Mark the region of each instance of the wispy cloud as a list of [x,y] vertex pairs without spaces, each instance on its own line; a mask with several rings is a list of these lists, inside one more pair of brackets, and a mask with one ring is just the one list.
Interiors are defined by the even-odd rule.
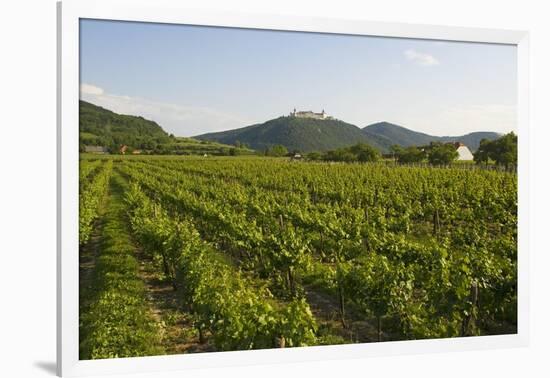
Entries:
[[89,84],[85,83],[81,83],[83,84],[80,84],[80,93],[82,98],[82,95],[103,95],[105,91],[101,88],[94,85]]
[[415,63],[421,66],[433,66],[441,64],[433,55],[428,54],[417,51],[413,49],[408,49],[404,51],[406,59]]
[[249,125],[254,122],[243,117],[207,107],[202,107],[167,103],[136,97],[113,94],[109,93],[103,89],[92,84],[82,83],[80,87],[80,98],[84,100],[113,111],[117,113],[140,116],[155,121],[167,131],[178,136],[191,136],[209,132],[225,130]]

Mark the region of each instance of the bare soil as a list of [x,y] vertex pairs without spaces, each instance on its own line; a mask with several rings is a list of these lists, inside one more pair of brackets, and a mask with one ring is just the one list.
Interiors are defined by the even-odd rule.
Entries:
[[93,291],[93,278],[96,264],[96,260],[99,255],[101,247],[101,237],[104,224],[104,214],[110,198],[109,192],[108,191],[100,204],[98,211],[98,216],[94,223],[92,230],[92,233],[89,240],[79,248],[79,307],[81,312],[87,306],[87,302],[93,297],[89,294]]
[[168,280],[163,280],[158,267],[139,249],[137,255],[140,264],[139,275],[143,280],[147,289],[147,294],[151,307],[151,311],[158,322],[163,325],[162,345],[167,354],[177,354],[203,352],[215,351],[212,345],[207,342],[202,344],[199,341],[198,333],[193,326],[193,321],[190,315],[184,311],[180,293],[172,287]]
[[[190,314],[184,310],[183,301],[183,294],[174,289],[169,280],[163,279],[162,270],[143,250],[135,240],[134,245],[136,246],[135,255],[140,265],[138,274],[145,284],[148,299],[150,306],[150,311],[154,319],[162,326],[161,345],[166,354],[177,354],[203,352],[215,351],[214,347],[209,343],[207,338],[205,343],[200,344],[198,332],[193,325],[193,320]],[[114,173],[124,180],[124,176],[118,172]]]
[[[305,295],[308,303],[320,327],[327,328],[331,334],[341,336],[346,342],[359,343],[378,342],[378,331],[374,321],[366,320],[364,316],[360,314],[348,305],[345,309],[346,313],[345,317],[346,327],[342,324],[339,308],[338,297],[330,295],[312,286],[305,285]],[[389,340],[391,336],[383,333],[383,340]]]

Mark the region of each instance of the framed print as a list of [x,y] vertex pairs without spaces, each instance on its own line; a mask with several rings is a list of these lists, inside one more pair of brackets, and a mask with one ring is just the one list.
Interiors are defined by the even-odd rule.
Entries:
[[65,376],[124,373],[280,362],[522,346],[528,344],[527,199],[528,168],[527,69],[528,36],[526,32],[190,10],[170,2],[116,1],[106,4],[89,1],[58,3],[58,231],[58,374]]

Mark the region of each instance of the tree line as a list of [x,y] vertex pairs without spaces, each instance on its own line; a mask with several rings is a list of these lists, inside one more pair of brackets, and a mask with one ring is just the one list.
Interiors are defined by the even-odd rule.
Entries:
[[491,141],[484,139],[480,140],[480,145],[478,149],[474,154],[474,159],[477,164],[488,164],[493,163],[499,165],[505,166],[507,169],[513,166],[517,165],[517,136],[512,132],[498,139]]
[[[454,145],[438,142],[433,142],[426,146],[414,146],[404,147],[395,145],[390,148],[391,156],[399,163],[416,163],[427,162],[433,165],[448,165],[458,158],[458,153]],[[494,140],[481,139],[479,149],[473,154],[475,163],[488,165],[491,164],[505,166],[507,169],[517,164],[517,136],[512,132]]]
[[[429,145],[404,147],[399,145],[390,146],[390,153],[383,156],[392,158],[398,163],[404,164],[419,163],[428,163],[435,166],[449,165],[460,156],[454,143],[431,142]],[[517,164],[517,136],[511,132],[495,140],[482,139],[478,150],[473,154],[475,163],[479,164],[504,166],[507,170]],[[310,161],[360,162],[376,162],[382,158],[381,152],[366,143],[359,143],[352,146],[321,152],[311,152],[305,155],[306,159]],[[284,146],[277,145],[265,150],[265,156],[291,156]]]
[[377,161],[382,157],[379,151],[373,147],[365,143],[359,143],[352,146],[331,150],[324,152],[312,152],[306,155],[306,159],[314,161],[324,161],[347,162],[373,162]]

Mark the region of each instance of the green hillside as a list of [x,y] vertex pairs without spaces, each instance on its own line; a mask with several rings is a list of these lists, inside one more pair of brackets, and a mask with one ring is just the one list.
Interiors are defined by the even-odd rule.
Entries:
[[323,120],[283,116],[266,122],[238,129],[221,132],[198,135],[197,139],[213,141],[228,144],[244,143],[251,148],[262,151],[274,145],[283,145],[290,151],[310,152],[315,151],[324,151],[352,145],[361,142],[367,143],[378,149],[385,151],[389,145],[385,138],[377,135],[372,137],[362,132],[357,126],[338,120],[331,119]]
[[389,123],[390,122],[380,122],[368,126],[362,129],[364,132],[386,138],[391,141],[391,143],[403,146],[420,145],[427,145],[437,137],[422,133],[413,131],[404,127]]
[[179,138],[168,134],[155,122],[138,116],[122,115],[84,101],[80,101],[80,147],[83,151],[85,146],[97,146],[106,147],[109,152],[116,153],[121,145],[128,145],[129,151],[138,150],[142,153],[192,155],[204,154],[217,155],[232,155],[253,154],[254,150],[262,152],[276,145],[282,145],[290,151],[297,151],[305,153],[315,151],[322,152],[351,146],[360,143],[366,143],[384,153],[388,152],[392,145],[409,146],[427,145],[431,142],[463,142],[473,151],[477,150],[482,139],[494,140],[501,135],[491,132],[477,132],[464,135],[439,137],[413,131],[401,126],[385,122],[376,123],[361,129],[354,125],[335,119],[318,119],[284,116],[261,123],[237,129],[200,135],[194,138]]
[[395,144],[391,139],[387,137],[380,134],[373,133],[363,130],[363,133],[367,138],[372,146],[377,146],[377,147],[382,153],[386,153],[390,151],[390,147]]
[[168,143],[170,139],[169,135],[154,121],[147,120],[142,117],[127,115],[122,115],[81,100],[79,104],[80,146],[91,145],[105,146],[110,150],[116,150],[121,145],[126,145],[132,148],[139,149],[154,149],[160,144]]
[[190,138],[176,137],[167,133],[155,122],[136,116],[122,115],[84,101],[80,101],[80,128],[79,139],[81,151],[83,151],[85,146],[97,146],[106,147],[109,152],[118,153],[120,145],[128,146],[127,154],[138,149],[140,153],[186,155],[243,155],[256,153],[250,149]]
[[380,122],[364,127],[363,132],[370,137],[377,136],[390,142],[390,146],[394,144],[406,147],[409,146],[417,146],[426,145],[432,142],[461,142],[468,146],[470,150],[474,151],[478,149],[480,141],[483,139],[493,140],[499,138],[500,134],[492,132],[476,132],[460,136],[447,136],[441,137],[413,131],[404,127],[387,122]]
[[255,154],[255,151],[251,149],[243,147],[236,148],[238,147],[220,143],[192,138],[182,137],[177,137],[172,139],[170,143],[162,145],[163,153],[181,155],[221,155],[225,156],[230,155],[248,155]]

